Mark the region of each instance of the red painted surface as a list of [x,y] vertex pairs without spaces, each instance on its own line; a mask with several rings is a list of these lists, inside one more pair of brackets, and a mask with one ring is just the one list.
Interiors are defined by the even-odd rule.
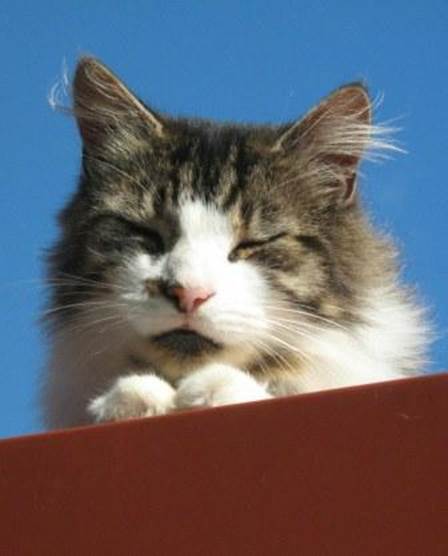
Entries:
[[99,556],[229,555],[320,556],[443,556],[448,555],[448,375],[440,375],[128,422],[0,441],[0,554],[10,556]]

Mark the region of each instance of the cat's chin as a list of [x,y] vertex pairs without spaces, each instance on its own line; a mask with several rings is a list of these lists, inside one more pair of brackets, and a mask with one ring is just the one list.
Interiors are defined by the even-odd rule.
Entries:
[[172,355],[182,357],[196,357],[206,355],[210,355],[223,349],[223,345],[208,337],[189,328],[177,328],[152,337],[151,341],[159,347],[171,353]]

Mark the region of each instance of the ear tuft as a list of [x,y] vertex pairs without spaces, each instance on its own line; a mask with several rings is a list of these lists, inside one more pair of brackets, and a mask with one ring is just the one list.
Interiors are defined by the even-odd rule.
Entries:
[[[353,84],[342,87],[331,94],[309,112],[301,119],[292,125],[283,133],[274,146],[274,150],[294,147],[299,142],[307,139],[317,139],[318,137],[322,140],[331,138],[331,131],[336,131],[344,126],[363,126],[366,133],[371,123],[371,103],[366,88],[360,84]],[[363,137],[357,137],[360,147],[364,145]]]
[[129,127],[134,124],[146,124],[156,135],[163,136],[163,125],[160,119],[151,111],[103,64],[95,58],[85,57],[78,62],[73,82],[73,91],[74,111],[82,138],[86,146],[92,145],[97,146],[101,145],[105,135],[114,129],[124,125]]
[[315,181],[315,187],[320,189],[323,194],[329,194],[346,204],[350,203],[355,197],[356,176],[359,163],[362,157],[368,157],[385,150],[399,150],[382,138],[390,130],[372,124],[372,104],[366,89],[361,83],[354,83],[340,88],[325,99],[301,119],[284,130],[273,147],[273,151],[284,155],[289,161],[291,167],[301,168],[301,171]]

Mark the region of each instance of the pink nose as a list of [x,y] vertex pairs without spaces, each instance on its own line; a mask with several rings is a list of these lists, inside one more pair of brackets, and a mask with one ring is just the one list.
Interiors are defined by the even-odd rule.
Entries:
[[170,293],[177,299],[179,310],[186,313],[192,313],[197,310],[200,305],[201,305],[214,295],[214,292],[206,289],[198,287],[194,288],[175,287],[171,289]]

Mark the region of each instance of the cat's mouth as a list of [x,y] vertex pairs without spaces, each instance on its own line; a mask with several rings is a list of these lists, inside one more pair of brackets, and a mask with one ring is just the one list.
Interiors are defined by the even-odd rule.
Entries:
[[185,356],[189,356],[193,357],[220,350],[223,346],[211,339],[190,329],[184,328],[178,328],[152,337],[153,342],[175,354]]

